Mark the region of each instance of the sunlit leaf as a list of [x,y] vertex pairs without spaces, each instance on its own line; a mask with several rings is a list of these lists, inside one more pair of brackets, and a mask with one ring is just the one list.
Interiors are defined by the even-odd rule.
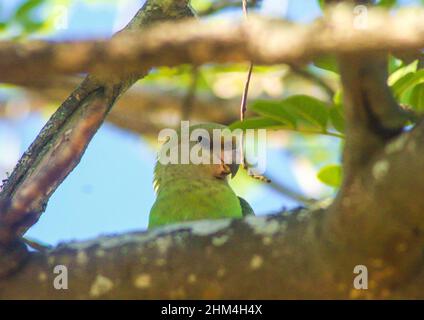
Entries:
[[27,20],[34,10],[40,6],[46,0],[27,0],[20,5],[16,11],[15,10],[14,18],[19,21],[23,21]]
[[344,90],[340,89],[336,91],[333,97],[333,102],[334,104],[339,106],[343,104],[343,91]]
[[402,94],[403,94],[408,90],[412,89],[415,86],[419,84],[424,82],[424,69],[414,72],[412,72],[408,73],[395,82],[392,87],[393,93],[395,97],[400,98]]
[[207,9],[211,7],[212,3],[212,1],[204,0],[192,0],[191,3],[192,7],[197,11],[202,11]]
[[264,117],[252,117],[254,118],[249,118],[244,120],[243,122],[239,121],[235,122],[228,127],[232,130],[237,128],[241,129],[258,129],[262,128],[269,129],[278,129],[285,128],[285,125],[279,121],[272,119]]
[[415,110],[420,111],[424,111],[424,83],[421,83],[413,88],[410,97],[408,105],[414,109]]
[[392,55],[389,56],[388,64],[388,68],[389,74],[391,74],[395,72],[397,70],[402,67],[402,62],[401,60],[397,58]]
[[[333,135],[327,131],[327,125],[329,117],[330,107],[324,102],[312,97],[304,95],[295,95],[281,101],[269,100],[260,100],[255,102],[252,106],[252,110],[262,116],[266,119],[271,119],[279,123],[286,129],[307,133],[321,133]],[[341,128],[341,120],[336,118],[338,128]]]
[[378,2],[377,0],[377,5],[380,6],[387,8],[390,8],[396,5],[397,3],[397,1],[395,0],[379,0]]
[[397,70],[391,73],[388,79],[388,83],[391,87],[392,86],[400,79],[406,75],[417,70],[418,60],[416,60],[409,64],[401,67],[399,68],[397,68]]
[[281,101],[269,100],[260,100],[253,104],[252,109],[259,114],[264,116],[281,122],[289,125],[294,128],[298,128],[298,126],[307,124],[311,127],[318,127],[320,130],[325,131],[327,126],[329,107],[323,102],[310,96],[302,95],[296,95]]
[[345,121],[343,113],[343,110],[341,106],[334,106],[330,109],[329,113],[330,119],[333,126],[338,132],[343,133],[345,132]]
[[276,120],[283,123],[290,124],[294,129],[297,126],[296,117],[288,112],[283,106],[281,101],[269,100],[256,100],[252,105],[251,109],[257,113],[263,116]]
[[292,115],[296,116],[297,120],[305,121],[311,124],[318,126],[323,130],[326,130],[329,113],[329,108],[327,104],[315,98],[309,96],[303,95],[296,95],[288,98],[282,102],[282,107]]
[[320,169],[320,170],[317,174],[317,178],[323,183],[332,187],[340,187],[342,180],[342,167],[339,165],[332,164],[334,165],[328,165]]

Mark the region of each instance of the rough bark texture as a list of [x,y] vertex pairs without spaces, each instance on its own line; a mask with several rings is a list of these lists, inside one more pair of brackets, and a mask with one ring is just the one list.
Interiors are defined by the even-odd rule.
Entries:
[[[94,241],[64,245],[47,254],[33,254],[28,264],[14,276],[1,283],[0,297],[19,298],[72,298],[193,298],[306,298],[345,297],[350,295],[353,265],[345,272],[336,275],[330,250],[322,246],[324,238],[320,230],[321,212],[300,212],[288,216],[252,217],[241,220],[220,220],[213,222],[203,221],[160,229],[146,233],[127,234],[123,236],[98,239]],[[55,276],[51,271],[55,265],[67,265],[69,272],[69,290],[55,290],[52,284]]]

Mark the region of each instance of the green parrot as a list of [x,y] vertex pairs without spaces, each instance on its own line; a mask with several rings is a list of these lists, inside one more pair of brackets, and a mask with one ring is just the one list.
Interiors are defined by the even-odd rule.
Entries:
[[[214,129],[229,129],[225,126],[213,123],[191,125],[188,129],[190,136],[196,128],[208,133],[200,136],[195,140],[188,143],[189,149],[196,148],[203,153],[219,157],[219,161],[197,164],[190,158],[187,164],[179,159],[177,162],[164,164],[160,161],[164,154],[165,144],[163,145],[158,157],[154,172],[154,186],[157,194],[157,198],[151,209],[149,217],[149,228],[180,222],[204,219],[235,218],[240,218],[247,215],[254,215],[252,208],[245,200],[237,196],[228,183],[229,174],[233,178],[238,170],[239,166],[234,160],[228,164],[223,160],[225,150],[224,135],[219,136],[220,141],[213,141],[218,137],[212,133]],[[182,150],[181,130],[177,132],[178,138],[174,145],[177,150]],[[235,148],[233,143],[230,150],[235,156]],[[213,148],[215,142],[219,148]],[[220,150],[217,154],[216,149]]]

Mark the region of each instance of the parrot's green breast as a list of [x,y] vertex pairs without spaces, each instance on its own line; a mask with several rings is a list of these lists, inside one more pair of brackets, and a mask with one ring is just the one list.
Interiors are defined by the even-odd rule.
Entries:
[[203,219],[236,218],[242,217],[242,210],[239,199],[229,185],[224,181],[208,179],[199,179],[195,180],[189,179],[179,179],[171,185],[167,186],[159,191],[157,198],[151,210],[149,220],[149,227],[153,227],[173,223]]

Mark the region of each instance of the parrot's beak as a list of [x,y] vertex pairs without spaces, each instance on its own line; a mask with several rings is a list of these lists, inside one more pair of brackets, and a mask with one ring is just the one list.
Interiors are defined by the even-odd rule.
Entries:
[[221,148],[221,155],[220,153],[221,162],[220,171],[217,177],[222,178],[226,177],[230,174],[233,179],[238,171],[240,165],[237,163],[238,157],[237,158],[238,153],[236,152],[238,152],[237,148],[233,148],[235,147],[237,141],[233,137],[232,144],[232,149],[226,151],[232,153],[231,162],[229,163],[225,163],[224,159],[225,159],[224,153],[226,152],[224,147],[222,144],[223,148],[222,150]]
[[230,163],[232,164],[223,164],[223,174],[228,175],[232,174],[231,175],[231,178],[234,178],[236,174],[237,173],[239,168],[239,164],[235,163]]
[[233,163],[229,165],[231,176],[231,178],[234,178],[236,174],[237,173],[239,168],[239,164],[235,163]]

